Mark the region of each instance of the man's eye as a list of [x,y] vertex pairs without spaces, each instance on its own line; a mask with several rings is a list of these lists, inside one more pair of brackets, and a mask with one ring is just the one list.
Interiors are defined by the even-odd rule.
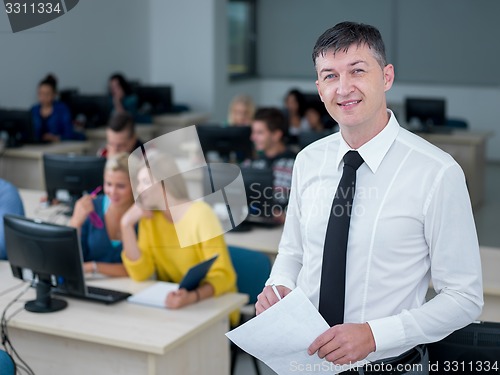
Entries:
[[331,73],[333,74],[329,74],[324,77],[325,80],[330,79],[331,79],[335,78],[335,74]]

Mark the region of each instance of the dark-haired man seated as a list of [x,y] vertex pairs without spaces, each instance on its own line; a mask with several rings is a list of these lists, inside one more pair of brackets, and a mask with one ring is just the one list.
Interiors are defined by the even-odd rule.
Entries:
[[133,118],[128,112],[121,112],[123,113],[118,113],[112,116],[108,124],[106,131],[106,146],[97,151],[97,155],[106,158],[122,152],[130,153],[137,148],[141,147],[142,143],[138,138],[135,129],[135,123]]
[[274,215],[275,219],[280,222],[284,221],[286,208],[291,185],[292,171],[296,154],[288,148],[285,143],[285,139],[288,127],[286,119],[281,111],[276,108],[259,108],[256,113],[252,125],[251,139],[257,153],[256,159],[243,165],[261,169],[268,168],[273,169],[274,181],[273,185],[275,203],[276,203]]

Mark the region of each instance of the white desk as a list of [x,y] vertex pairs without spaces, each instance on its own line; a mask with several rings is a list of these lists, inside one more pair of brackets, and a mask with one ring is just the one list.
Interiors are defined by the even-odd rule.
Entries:
[[42,155],[45,154],[86,154],[91,146],[91,142],[81,141],[64,141],[56,143],[40,145],[27,145],[17,148],[6,148],[0,158],[0,176],[12,183],[18,188],[35,189],[45,189]]
[[[67,298],[68,307],[60,312],[41,314],[30,313],[24,310],[9,321],[9,335],[16,349],[37,375],[126,374],[134,375],[143,374],[205,374],[212,375],[229,374],[229,344],[224,334],[229,330],[228,314],[247,303],[247,296],[233,293],[206,300],[179,310],[153,308],[122,302],[109,306]],[[94,285],[132,292],[136,292],[148,286],[150,282],[136,283],[127,278],[92,281]],[[20,281],[13,278],[7,262],[0,262],[0,292],[16,284]],[[0,312],[16,296],[19,289],[0,297]],[[10,314],[22,306],[24,302],[17,302],[11,307]],[[34,298],[34,290],[29,290],[22,300]]]
[[276,257],[278,250],[279,242],[280,242],[283,229],[283,226],[275,226],[277,227],[263,228],[254,227],[251,231],[245,232],[229,232],[225,234],[225,238],[228,245],[242,247],[265,253],[272,259]]

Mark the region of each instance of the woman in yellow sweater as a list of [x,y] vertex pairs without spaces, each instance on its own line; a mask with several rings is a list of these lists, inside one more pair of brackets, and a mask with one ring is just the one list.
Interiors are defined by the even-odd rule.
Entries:
[[[165,304],[168,308],[179,308],[222,293],[236,291],[236,276],[218,219],[208,204],[200,201],[190,202],[184,180],[178,172],[174,161],[158,154],[154,158],[148,154],[148,167],[144,166],[140,168],[137,177],[136,190],[139,195],[137,203],[132,206],[121,219],[121,226],[123,246],[122,259],[130,277],[137,281],[146,280],[156,273],[157,280],[179,283],[190,267],[217,254],[217,259],[198,288],[190,292],[184,289],[169,293],[166,297]],[[156,183],[151,181],[151,176],[175,176]],[[133,228],[139,221],[138,240]],[[237,321],[238,315],[232,314],[231,319],[233,323]],[[129,169],[131,163],[129,158]]]

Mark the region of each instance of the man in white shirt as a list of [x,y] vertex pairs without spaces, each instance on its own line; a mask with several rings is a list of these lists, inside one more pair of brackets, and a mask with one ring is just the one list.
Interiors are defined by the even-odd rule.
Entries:
[[[342,174],[344,154],[355,149],[364,161],[356,173],[357,179],[348,236],[346,263],[344,320],[321,335],[308,347],[308,352],[347,369],[371,362],[400,364],[419,363],[425,365],[417,371],[401,370],[391,374],[427,373],[427,358],[423,344],[437,341],[472,322],[479,316],[483,304],[481,271],[478,242],[468,193],[462,170],[449,155],[417,136],[400,127],[392,112],[387,109],[385,93],[394,82],[394,67],[386,62],[384,44],[378,29],[367,25],[344,22],[326,31],[318,40],[313,52],[313,60],[316,67],[318,92],[329,113],[339,124],[340,132],[317,141],[298,154],[294,167],[288,211],[278,255],[266,287],[259,296],[255,309],[260,313],[279,301],[270,286],[274,283],[283,297],[296,287],[300,287],[315,306],[319,306],[323,251],[332,202]],[[426,303],[425,296],[430,280],[438,295]],[[365,366],[364,373],[376,374]],[[346,372],[359,373],[354,369]]]

